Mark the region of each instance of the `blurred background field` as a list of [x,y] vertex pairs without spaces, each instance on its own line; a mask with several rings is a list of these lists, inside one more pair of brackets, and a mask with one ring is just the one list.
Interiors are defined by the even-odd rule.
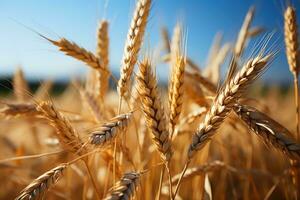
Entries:
[[[147,0],[48,0],[38,1],[0,0],[0,7],[0,106],[0,199],[26,199],[112,199],[110,194],[119,189],[124,196],[136,199],[171,199],[180,173],[189,159],[190,150],[196,152],[187,169],[198,172],[182,178],[182,184],[175,200],[188,199],[298,199],[300,194],[299,173],[300,146],[296,128],[296,110],[292,75],[287,61],[284,28],[284,13],[288,5],[292,5],[299,17],[300,1],[230,0],[201,1],[197,0],[152,0],[145,33],[133,75],[128,76],[134,80],[123,95],[117,88],[117,82],[125,72],[119,69],[127,62],[123,57],[130,48],[124,49],[127,34],[137,2],[151,2]],[[101,82],[106,71],[101,68],[103,59],[97,50],[102,47],[98,42],[104,38],[97,38],[99,22],[104,19],[108,21],[109,53],[109,63],[106,67],[112,76],[104,83],[109,83],[109,89],[103,92]],[[256,71],[251,68],[244,78],[237,75],[238,87],[225,74],[236,63],[236,71],[246,68],[244,63],[256,56],[257,60],[261,59],[264,66]],[[238,36],[247,14],[254,17],[244,37],[245,42],[239,55],[235,51]],[[52,176],[44,182],[37,179],[41,174],[49,172],[62,163],[68,163],[64,173],[58,173],[59,182]],[[175,50],[185,67],[179,78],[173,74],[178,64],[172,60]],[[258,119],[248,122],[239,115],[241,106],[252,106],[257,112],[244,112],[249,116]],[[138,173],[139,181],[126,180],[129,185],[117,182],[127,172]],[[74,42],[75,48],[68,51],[58,44],[61,38]],[[148,69],[153,70],[158,82],[158,93],[151,87],[151,74]],[[108,144],[95,146],[93,136],[103,135]],[[148,56],[151,60],[143,78],[142,69]],[[101,150],[83,159],[81,155],[96,149]],[[230,83],[232,87],[228,95],[223,89]],[[169,143],[174,150],[169,163]],[[178,49],[166,48],[174,42]],[[71,52],[79,49],[76,44],[84,48],[81,52]],[[173,111],[178,116],[176,120],[172,118]],[[180,32],[176,42],[176,28]],[[172,85],[177,80],[178,89]],[[179,101],[172,104],[171,98]],[[91,60],[84,61],[84,55]],[[222,58],[222,49],[226,52]],[[167,34],[170,40],[164,39]],[[197,133],[200,129],[204,134]]]

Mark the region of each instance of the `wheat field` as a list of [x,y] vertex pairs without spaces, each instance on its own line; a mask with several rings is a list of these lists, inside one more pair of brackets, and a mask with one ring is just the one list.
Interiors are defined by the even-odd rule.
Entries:
[[[201,68],[189,57],[186,44],[187,36],[183,23],[178,22],[173,31],[162,28],[161,36],[164,46],[159,61],[151,55],[151,50],[142,51],[153,4],[152,0],[137,0],[124,47],[119,76],[113,74],[110,67],[110,53],[109,19],[100,21],[97,30],[97,50],[92,52],[65,38],[55,39],[39,34],[42,39],[57,47],[57,51],[84,63],[89,70],[85,79],[71,79],[65,90],[57,95],[52,92],[53,82],[46,80],[35,91],[30,87],[21,68],[16,71],[13,78],[13,89],[7,96],[1,96],[0,121],[0,140],[1,144],[0,163],[0,199],[135,199],[155,200],[207,199],[300,199],[300,150],[298,77],[300,66],[296,12],[294,5],[287,5],[284,10],[282,27],[284,48],[280,49],[270,42],[275,33],[251,25],[256,13],[254,7],[249,8],[234,42],[212,45],[206,68]],[[294,81],[284,90],[275,85],[266,87],[258,80],[265,71],[272,68],[273,62],[279,51],[284,51],[289,66],[281,66],[289,70]],[[167,88],[161,85],[156,72],[156,62],[164,62],[168,67],[169,79]],[[249,41],[255,38],[259,40],[252,54],[245,59],[244,54],[247,50]],[[227,73],[223,77],[220,67],[226,65]]]

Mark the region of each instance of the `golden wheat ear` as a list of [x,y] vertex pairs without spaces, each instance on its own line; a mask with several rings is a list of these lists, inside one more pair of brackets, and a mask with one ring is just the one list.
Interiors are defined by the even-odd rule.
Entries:
[[149,14],[152,0],[138,0],[136,6],[135,10],[128,33],[123,56],[121,67],[120,78],[118,84],[118,92],[120,96],[124,96],[128,91],[132,73],[133,73],[134,67],[137,61],[139,52],[142,44],[144,35]]
[[91,137],[90,135],[89,143],[97,147],[98,146],[103,146],[114,141],[113,139],[117,137],[117,135],[121,133],[123,129],[127,127],[132,116],[132,111],[128,113],[119,115],[111,119],[107,122],[102,125],[91,132],[90,131]]
[[89,66],[94,69],[106,71],[102,65],[102,61],[91,52],[82,47],[81,47],[74,42],[70,41],[65,38],[62,38],[56,41],[57,40],[53,40],[41,34],[37,33],[39,36],[45,39],[51,43],[55,46],[59,48],[59,50],[63,52],[67,55],[83,62]]
[[166,120],[164,114],[164,110],[161,103],[160,96],[158,91],[156,78],[151,69],[151,65],[150,60],[146,59],[139,63],[139,72],[136,78],[137,82],[137,89],[139,94],[143,112],[146,119],[147,125],[152,135],[153,140],[156,145],[158,151],[161,155],[162,159],[166,161],[170,160],[172,153],[171,146],[171,142],[169,136],[169,132],[168,132]]
[[87,152],[87,150],[80,138],[77,132],[73,127],[67,118],[64,117],[54,106],[52,102],[48,101],[46,102],[42,102],[37,105],[37,109],[41,114],[49,123],[50,125],[54,127],[56,131],[56,135],[60,142],[63,147],[67,150],[74,154],[77,154],[81,155]]
[[288,6],[284,14],[284,31],[285,39],[286,53],[287,59],[291,73],[293,74],[294,82],[294,91],[296,110],[296,137],[298,141],[300,137],[300,128],[299,101],[299,89],[298,78],[300,69],[299,62],[299,57],[298,50],[299,46],[298,41],[298,30],[296,13],[295,8],[291,7],[293,6]]
[[130,173],[125,173],[119,181],[112,187],[110,192],[105,199],[106,200],[116,200],[129,199],[133,198],[136,190],[139,183],[140,175],[142,174],[134,172],[128,172]]
[[286,53],[288,62],[290,69],[290,71],[294,74],[298,74],[300,68],[298,64],[298,31],[296,13],[295,8],[288,6],[284,13],[284,33],[285,37]]
[[109,87],[110,70],[109,67],[109,38],[108,31],[109,25],[108,21],[104,20],[102,20],[99,25],[99,27],[97,33],[97,43],[96,56],[101,60],[103,68],[106,70],[104,71],[97,71],[98,77],[97,75],[99,87],[97,88],[99,91],[99,100],[103,99]]
[[272,119],[268,116],[262,113],[256,109],[252,107],[243,105],[237,105],[234,107],[234,111],[247,126],[251,130],[262,139],[264,143],[275,148],[279,150],[292,159],[300,160],[300,144],[298,143],[291,137],[292,135],[288,130],[277,122]]
[[263,72],[267,65],[267,64],[271,57],[271,55],[264,56],[260,55],[256,57],[247,61],[239,72],[229,80],[225,83],[216,96],[209,110],[206,114],[203,122],[199,126],[199,128],[194,135],[190,146],[188,152],[188,158],[190,159],[194,156],[195,152],[203,148],[216,132],[226,117],[233,107],[235,102],[241,97],[245,89]]
[[54,186],[63,175],[63,173],[68,166],[68,164],[64,163],[46,172],[37,178],[26,187],[20,193],[14,200],[42,199],[50,188]]
[[175,127],[178,123],[180,115],[182,109],[184,90],[184,81],[185,71],[186,61],[184,56],[177,55],[177,60],[174,66],[173,67],[171,75],[171,83],[169,90],[169,97],[170,117],[170,128],[171,140],[174,133]]

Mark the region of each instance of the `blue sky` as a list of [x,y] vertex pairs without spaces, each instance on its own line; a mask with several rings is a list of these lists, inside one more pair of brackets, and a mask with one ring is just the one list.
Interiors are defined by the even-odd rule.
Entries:
[[[110,21],[110,58],[112,68],[118,73],[127,32],[135,4],[135,0],[44,0],[40,1],[34,0],[0,0],[0,17],[1,34],[0,41],[0,74],[11,74],[19,66],[23,67],[27,77],[32,78],[46,77],[54,79],[74,76],[85,72],[87,68],[80,62],[65,56],[43,39],[17,22],[25,25],[51,38],[56,39],[60,37],[65,37],[92,51],[95,51],[96,37],[96,28],[100,19],[105,18]],[[282,41],[283,11],[283,4],[287,1],[269,0],[185,0],[154,0],[146,33],[145,42],[147,49],[154,49],[160,42],[160,27],[165,26],[171,31],[178,20],[182,21],[188,33],[187,52],[196,62],[203,66],[215,33],[221,31],[224,35],[224,42],[234,41],[247,11],[251,5],[256,5],[256,14],[252,25],[263,25],[268,31],[277,30],[275,38],[280,40],[277,44],[281,50],[276,59],[263,77],[268,80],[291,80],[291,78],[284,54],[284,46]],[[157,73],[164,79],[168,74],[161,67]],[[298,0],[292,3],[298,8],[300,3]]]

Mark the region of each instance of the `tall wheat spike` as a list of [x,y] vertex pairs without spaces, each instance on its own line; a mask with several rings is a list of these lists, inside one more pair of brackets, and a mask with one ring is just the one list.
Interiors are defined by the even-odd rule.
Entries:
[[138,58],[138,54],[141,47],[146,26],[148,18],[152,0],[138,0],[136,6],[136,7],[129,31],[128,33],[123,56],[121,69],[120,76],[121,76],[118,83],[118,91],[120,96],[125,96],[126,92],[128,92],[129,84],[134,68]]
[[109,64],[109,40],[108,29],[109,25],[108,21],[104,20],[102,20],[99,25],[98,31],[97,34],[97,46],[96,55],[101,61],[102,65],[105,70],[106,71],[97,71],[98,76],[99,80],[99,92],[100,98],[103,98],[105,95],[109,86],[109,79],[110,75]]
[[271,56],[270,54],[265,56],[260,54],[256,57],[247,61],[239,72],[230,80],[224,85],[218,93],[213,102],[203,121],[199,126],[199,128],[194,135],[190,146],[188,152],[188,159],[191,159],[196,151],[202,149],[215,133],[222,123],[232,108],[235,102],[242,94],[247,86],[257,77],[258,77],[265,68]]
[[248,33],[250,26],[251,23],[254,15],[255,9],[254,7],[251,7],[246,15],[245,19],[244,20],[243,24],[241,28],[235,45],[234,52],[236,56],[236,57],[240,57],[242,53],[247,39]]
[[300,68],[299,64],[298,45],[298,31],[296,13],[295,9],[291,6],[288,6],[284,14],[284,29],[285,39],[286,53],[289,66],[290,70],[293,75],[294,81],[295,98],[296,110],[296,136],[299,141],[300,137],[300,130],[299,126],[300,121],[299,110],[299,96],[298,98],[299,92],[298,79]]
[[166,27],[162,27],[161,30],[162,39],[163,39],[164,48],[168,54],[169,53],[171,52],[170,42],[170,39],[168,31]]
[[170,56],[171,66],[174,66],[176,64],[178,56],[180,55],[182,48],[183,41],[181,40],[183,39],[182,27],[181,23],[177,23],[175,27],[174,26],[173,34],[170,46],[171,52],[170,51]]
[[147,125],[149,129],[152,134],[152,137],[155,143],[158,150],[161,154],[162,159],[168,161],[170,160],[172,153],[171,148],[171,144],[170,140],[163,108],[160,100],[160,96],[158,92],[157,83],[155,75],[152,73],[150,61],[148,59],[144,59],[139,65],[139,72],[137,78],[138,87],[138,91],[140,95],[140,100],[142,104],[142,109],[145,115]]
[[183,102],[184,86],[184,78],[185,68],[186,64],[185,57],[181,55],[177,55],[177,59],[176,62],[173,67],[171,77],[170,76],[172,85],[171,83],[169,90],[169,96],[170,116],[170,131],[171,135],[170,137],[172,138],[175,127],[179,120],[179,118],[181,111]]
[[[269,60],[272,56],[271,54],[264,56],[260,54],[256,57],[248,60],[244,65],[240,71],[236,73],[233,77],[225,81],[224,85],[221,88],[214,99],[212,104],[210,108],[206,114],[203,122],[199,126],[198,130],[193,134],[192,141],[189,147],[188,152],[187,160],[178,182],[175,189],[174,195],[175,197],[180,187],[181,180],[183,177],[190,163],[196,152],[200,150],[209,142],[221,125],[226,117],[233,108],[235,103],[240,97],[249,84],[253,82],[261,73],[266,67]],[[230,68],[231,69],[235,63],[233,59]]]

